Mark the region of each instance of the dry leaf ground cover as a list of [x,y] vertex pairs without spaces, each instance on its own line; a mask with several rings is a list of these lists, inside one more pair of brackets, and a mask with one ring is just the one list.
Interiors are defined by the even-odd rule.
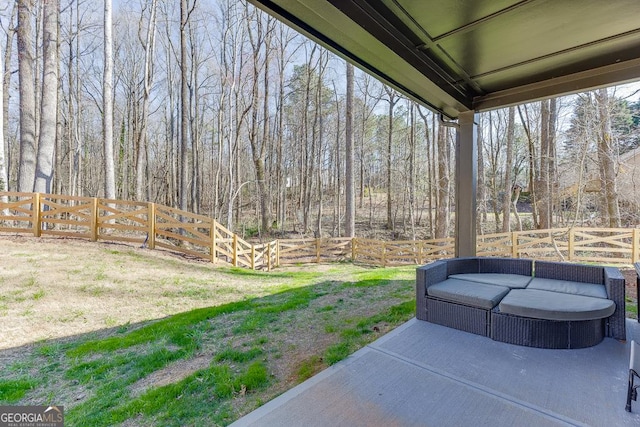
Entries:
[[64,405],[67,425],[108,426],[225,425],[359,348],[414,316],[414,267],[374,269],[345,264],[288,267],[269,272],[256,272],[217,266],[205,262],[188,260],[172,254],[127,246],[58,239],[36,239],[4,235],[0,237],[0,325],[0,404],[22,405],[41,404]]

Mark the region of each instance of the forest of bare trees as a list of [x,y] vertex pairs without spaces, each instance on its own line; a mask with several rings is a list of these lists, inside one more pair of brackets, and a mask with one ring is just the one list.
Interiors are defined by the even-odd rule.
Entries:
[[[1,3],[0,67],[3,71],[0,149],[0,190],[29,191],[159,202],[209,216],[248,237],[271,235],[361,236],[415,239],[447,237],[452,232],[455,213],[455,129],[440,122],[439,117],[243,1],[223,0],[144,0],[98,2],[85,0],[19,0]],[[484,113],[480,116],[478,182],[479,233],[581,224],[612,227],[640,225],[634,180],[637,173],[640,195],[640,162],[636,173],[634,149],[640,144],[640,99],[630,88],[606,89]]]

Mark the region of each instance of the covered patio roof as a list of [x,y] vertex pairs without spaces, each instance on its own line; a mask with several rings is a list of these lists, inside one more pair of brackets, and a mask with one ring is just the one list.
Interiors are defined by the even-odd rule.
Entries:
[[640,80],[640,0],[423,0],[248,0],[418,102],[452,119],[457,119],[456,170],[456,256],[471,256],[476,254],[477,112],[636,80]]
[[640,79],[640,3],[636,0],[564,0],[560,1],[530,0],[249,0],[252,2],[411,98],[454,119],[463,111],[479,111]]

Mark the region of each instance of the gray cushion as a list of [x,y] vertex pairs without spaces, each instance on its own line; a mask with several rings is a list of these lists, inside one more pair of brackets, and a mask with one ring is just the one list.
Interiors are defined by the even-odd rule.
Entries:
[[454,279],[448,279],[444,281],[428,287],[426,293],[430,296],[450,301],[468,305],[489,310],[496,306],[499,301],[509,292],[509,288],[500,286],[490,285],[462,280]]
[[481,283],[501,286],[508,287],[513,289],[518,288],[526,288],[532,278],[531,276],[527,276],[515,274],[487,273],[469,273],[465,274],[460,274],[450,275],[449,278],[471,281]]
[[536,289],[571,294],[602,298],[607,299],[607,294],[606,289],[604,285],[580,282],[542,278],[534,278],[526,289]]
[[503,298],[499,305],[500,312],[524,317],[563,321],[577,321],[604,318],[611,316],[615,310],[615,303],[611,300],[599,298],[533,289],[515,289]]

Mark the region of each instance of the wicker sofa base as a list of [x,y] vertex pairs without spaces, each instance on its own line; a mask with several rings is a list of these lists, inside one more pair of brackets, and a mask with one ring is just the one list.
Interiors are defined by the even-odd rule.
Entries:
[[552,349],[577,349],[589,347],[596,345],[602,341],[605,335],[605,319],[598,319],[583,321],[556,321],[528,318],[504,314],[494,309],[491,313],[490,336],[493,340],[507,343],[539,348]]
[[489,336],[490,328],[489,329],[490,314],[488,310],[445,301],[439,299],[426,297],[426,320],[429,322],[484,336]]
[[[533,260],[506,258],[471,257],[439,260],[416,269],[416,318],[441,325],[491,338],[496,341],[539,348],[556,349],[578,349],[597,345],[606,337],[622,340],[626,340],[625,317],[625,280],[618,268],[593,266],[544,261],[535,261],[535,270]],[[478,292],[479,299],[474,300],[473,291],[468,296],[462,288],[453,291],[451,299],[441,299],[443,293],[429,292],[429,288],[447,280],[453,275],[478,274],[483,273],[517,275],[547,279],[587,284],[602,285],[606,292],[606,297],[615,304],[615,311],[608,318],[580,321],[563,321],[524,317],[503,313],[493,300],[482,299],[487,296]],[[495,305],[492,311],[486,307],[491,304]],[[586,318],[599,316],[584,315]]]

